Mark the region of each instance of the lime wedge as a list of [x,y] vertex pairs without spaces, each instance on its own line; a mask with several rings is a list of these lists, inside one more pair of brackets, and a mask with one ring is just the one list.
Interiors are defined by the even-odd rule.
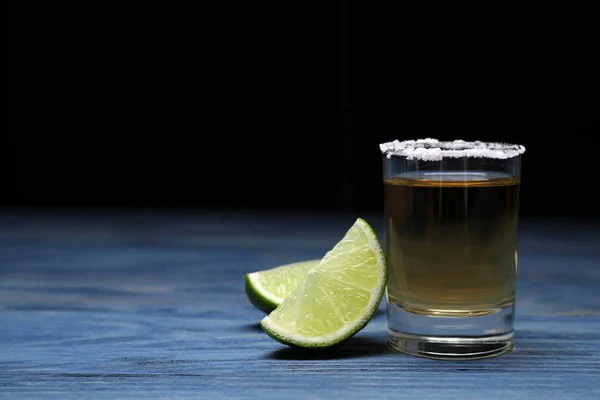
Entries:
[[377,309],[385,289],[387,276],[385,257],[378,238],[367,222],[359,218],[340,241],[332,248],[316,266],[309,270],[306,276],[279,306],[260,322],[261,327],[272,338],[286,345],[307,348],[321,348],[333,346],[356,334],[370,321]]
[[297,286],[305,277],[309,270],[318,264],[320,260],[315,259],[282,265],[271,269],[259,271],[252,273],[246,274],[245,292],[251,303],[257,308],[267,313],[273,311]]

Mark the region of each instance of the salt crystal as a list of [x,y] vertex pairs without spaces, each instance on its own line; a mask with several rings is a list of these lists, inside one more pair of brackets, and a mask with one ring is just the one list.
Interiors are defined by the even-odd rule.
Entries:
[[459,158],[463,157],[472,158],[482,158],[505,159],[516,157],[525,152],[525,147],[521,145],[495,142],[465,141],[460,139],[452,141],[441,141],[431,138],[411,140],[401,141],[397,140],[380,144],[380,151],[388,158],[395,156],[401,156],[405,157],[409,160],[432,161],[439,161],[446,157],[451,158]]

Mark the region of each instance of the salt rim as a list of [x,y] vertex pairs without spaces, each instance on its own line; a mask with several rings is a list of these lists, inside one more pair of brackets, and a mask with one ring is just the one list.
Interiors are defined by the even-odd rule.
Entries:
[[409,140],[401,141],[397,140],[380,144],[380,151],[388,158],[395,156],[403,156],[410,160],[416,159],[422,161],[439,161],[445,157],[454,158],[468,157],[466,158],[482,158],[507,159],[519,156],[525,152],[525,146],[505,143],[457,140],[451,141],[441,141],[431,138],[425,139]]

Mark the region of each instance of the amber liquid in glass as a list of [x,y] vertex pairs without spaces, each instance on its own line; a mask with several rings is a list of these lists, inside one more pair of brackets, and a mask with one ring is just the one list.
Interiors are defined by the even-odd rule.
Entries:
[[386,237],[385,244],[388,267],[388,279],[387,290],[388,302],[416,314],[464,317],[487,315],[512,304],[515,297],[516,272],[517,266],[518,207],[520,179],[499,173],[483,172],[444,171],[434,172],[405,173],[384,181]]

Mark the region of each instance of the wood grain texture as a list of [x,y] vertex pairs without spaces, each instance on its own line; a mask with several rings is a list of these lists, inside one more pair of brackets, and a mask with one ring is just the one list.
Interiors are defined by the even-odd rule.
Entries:
[[[4,213],[0,215],[0,397],[10,399],[314,399],[590,399],[600,397],[600,227],[598,222],[522,221],[516,326],[516,350],[507,356],[481,361],[433,361],[392,353],[387,349],[384,304],[364,330],[333,351],[309,353],[288,348],[268,338],[257,324],[264,315],[252,307],[243,294],[244,274],[290,262],[321,257],[348,229],[357,216],[236,214],[76,212],[64,213]],[[381,216],[364,216],[383,238]]]

